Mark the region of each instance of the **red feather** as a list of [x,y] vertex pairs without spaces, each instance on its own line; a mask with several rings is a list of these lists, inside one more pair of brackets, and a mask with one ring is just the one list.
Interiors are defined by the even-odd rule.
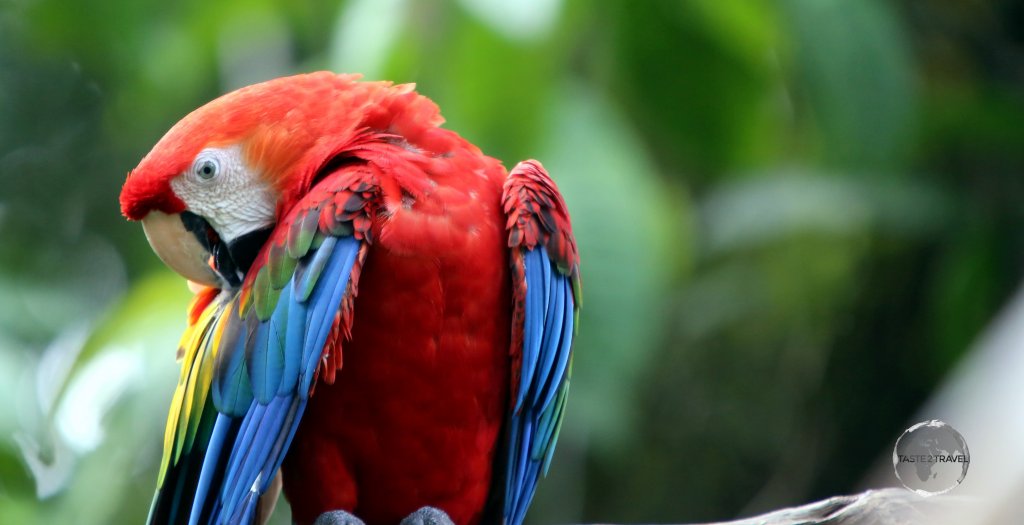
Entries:
[[506,224],[513,282],[512,336],[509,351],[512,361],[512,374],[510,405],[516,397],[520,381],[523,341],[523,324],[527,287],[523,252],[540,245],[546,248],[551,259],[561,271],[572,279],[574,291],[580,294],[579,259],[566,204],[543,166],[533,159],[519,163],[509,174],[504,184],[504,194],[503,207],[507,216]]
[[[495,160],[484,156],[452,133],[424,133],[420,136],[447,137],[448,142],[433,142],[444,157],[424,153],[424,149],[394,140],[345,152],[372,169],[376,180],[334,199],[334,213],[342,215],[362,209],[354,203],[378,191],[382,208],[375,217],[349,216],[358,235],[361,230],[372,239],[358,277],[349,281],[359,285],[342,306],[336,342],[326,350],[322,377],[328,382],[317,387],[283,468],[285,490],[298,523],[308,523],[325,510],[349,509],[369,523],[395,523],[424,504],[440,506],[458,523],[473,524],[480,520],[492,482],[492,467],[507,406],[509,366],[507,355],[511,327],[510,288],[500,195],[505,172]],[[344,365],[334,378],[330,366],[340,366],[343,346]],[[321,216],[321,227],[333,221]]]
[[[443,508],[456,523],[474,525],[481,520],[493,483],[493,467],[518,365],[521,330],[512,331],[513,319],[521,319],[525,286],[520,249],[544,245],[561,271],[578,279],[578,256],[564,202],[538,162],[521,163],[507,180],[505,168],[453,132],[438,127],[443,121],[436,105],[406,85],[357,82],[354,76],[318,73],[270,81],[233,92],[203,106],[174,126],[130,175],[121,194],[122,213],[137,220],[155,208],[173,214],[183,206],[170,190],[169,181],[183,172],[202,148],[241,143],[247,159],[279,193],[277,229],[251,268],[257,271],[285,249],[290,230],[317,227],[321,233],[348,234],[364,241],[318,368],[319,384],[305,412],[281,471],[296,523],[311,523],[321,512],[348,509],[368,523],[396,523],[424,504]],[[240,293],[241,311],[250,300],[256,271],[250,271]]]

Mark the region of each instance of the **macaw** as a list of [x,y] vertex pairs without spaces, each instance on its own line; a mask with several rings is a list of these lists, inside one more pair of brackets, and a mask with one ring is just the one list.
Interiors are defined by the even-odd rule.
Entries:
[[195,110],[171,128],[129,174],[119,197],[122,214],[139,222],[159,259],[187,279],[195,293],[178,353],[182,368],[167,420],[159,478],[148,521],[153,524],[263,523],[283,488],[296,523],[496,523],[519,525],[553,454],[566,404],[580,297],[579,258],[565,202],[540,162],[523,161],[510,171],[451,130],[444,129],[438,107],[410,85],[359,81],[358,76],[321,72],[276,79],[233,91]]

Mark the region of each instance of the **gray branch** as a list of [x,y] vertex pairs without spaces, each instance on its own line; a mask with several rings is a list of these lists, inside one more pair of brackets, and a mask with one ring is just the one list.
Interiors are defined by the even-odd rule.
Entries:
[[763,515],[726,522],[709,523],[704,525],[933,525],[946,522],[940,519],[950,507],[963,503],[961,499],[945,496],[924,498],[904,489],[889,488],[869,491],[854,495],[834,497],[801,506],[777,510]]
[[[802,506],[778,510],[763,515],[726,522],[709,523],[704,525],[950,525],[967,523],[962,514],[969,499],[944,496],[924,498],[907,490],[890,488],[888,489],[870,490],[856,495],[834,497]],[[454,525],[443,511],[430,507],[423,507],[402,521],[401,525]],[[315,525],[363,525],[362,521],[345,511],[334,511],[323,514],[316,520]],[[948,512],[955,507],[962,513]]]

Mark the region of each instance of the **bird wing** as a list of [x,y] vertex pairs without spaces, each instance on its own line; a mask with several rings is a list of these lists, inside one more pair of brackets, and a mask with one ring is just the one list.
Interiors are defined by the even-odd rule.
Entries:
[[520,525],[532,499],[540,472],[546,473],[557,440],[567,396],[572,360],[571,346],[577,324],[580,299],[579,259],[565,203],[552,180],[537,161],[524,161],[511,171],[504,185],[503,206],[506,214],[513,283],[514,310],[510,353],[512,360],[512,393],[507,427],[503,517],[505,525]]
[[324,178],[279,222],[237,293],[210,291],[197,296],[191,323],[182,340],[182,370],[168,419],[161,472],[148,522],[155,524],[252,523],[260,496],[269,488],[287,451],[318,377],[332,383],[342,361],[339,334],[349,335],[360,270],[372,241],[370,227],[379,193],[374,168],[367,163],[344,166]]

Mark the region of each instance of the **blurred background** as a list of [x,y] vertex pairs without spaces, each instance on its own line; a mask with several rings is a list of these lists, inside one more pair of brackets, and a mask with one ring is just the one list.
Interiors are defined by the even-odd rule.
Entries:
[[[914,419],[976,413],[970,405],[989,380],[956,390],[959,369],[987,351],[983,332],[1015,296],[1024,266],[1024,4],[1010,0],[747,0],[607,1],[565,0],[131,1],[0,0],[0,523],[139,523],[145,518],[155,481],[166,409],[178,374],[174,354],[189,296],[183,281],[159,264],[138,226],[121,219],[116,198],[125,175],[172,124],[193,108],[228,90],[277,76],[321,69],[363,73],[367,78],[411,82],[440,105],[448,125],[509,166],[529,156],[545,162],[568,200],[583,260],[584,301],[572,396],[556,459],[529,516],[529,523],[686,522],[721,520],[897,481],[877,465]],[[988,369],[1007,370],[1024,347],[1024,337],[1007,340]],[[1023,309],[1003,314],[1005,326],[1024,326]],[[952,401],[968,407],[958,413],[942,412]],[[275,523],[289,522],[282,504]]]

